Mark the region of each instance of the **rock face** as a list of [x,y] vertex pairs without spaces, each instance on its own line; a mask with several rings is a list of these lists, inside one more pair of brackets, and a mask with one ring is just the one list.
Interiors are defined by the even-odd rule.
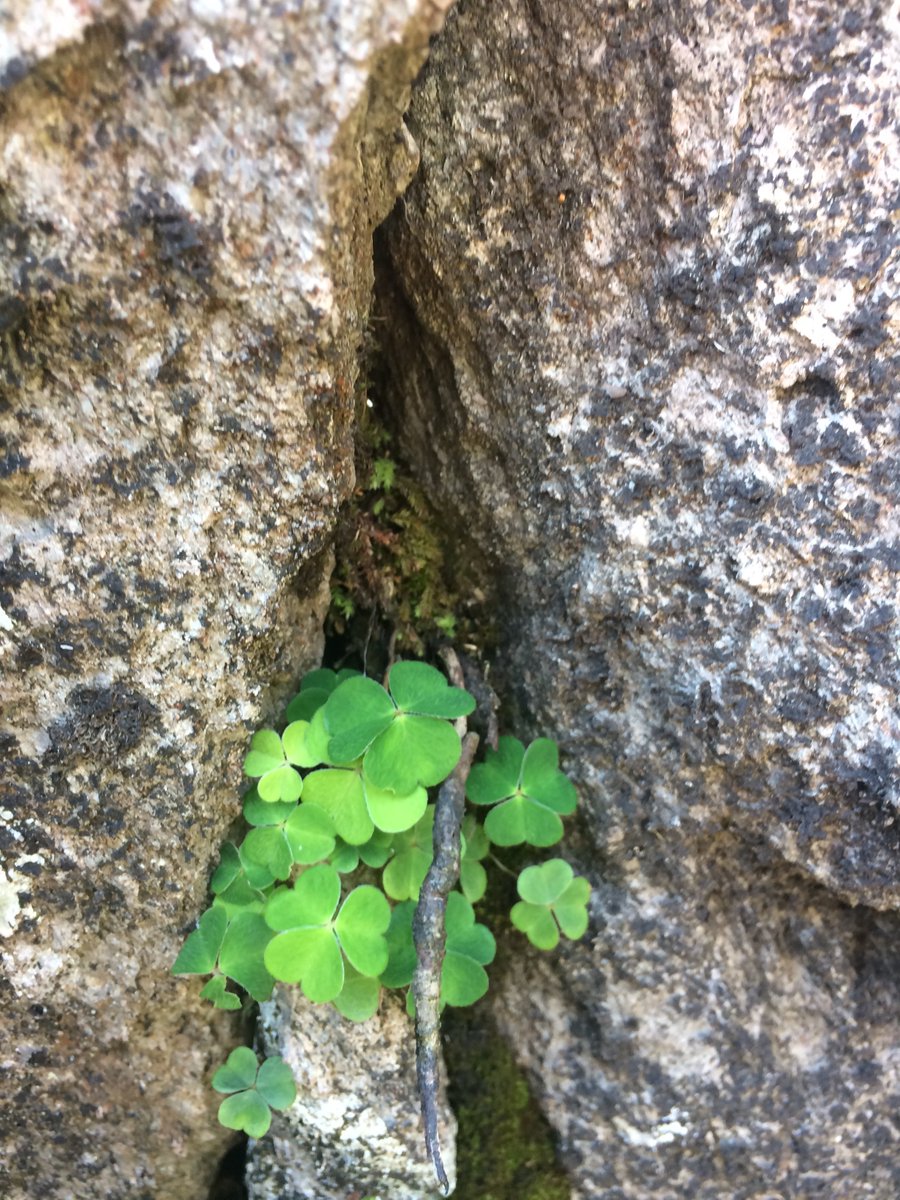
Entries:
[[549,963],[519,952],[495,989],[495,1018],[530,1071],[579,1197],[895,1197],[900,1073],[895,1034],[900,1013],[900,725],[898,721],[898,367],[896,181],[900,172],[895,110],[900,78],[900,27],[887,6],[867,2],[840,16],[828,3],[677,4],[468,0],[452,14],[416,90],[409,123],[422,155],[420,173],[388,227],[378,286],[393,378],[389,399],[408,454],[461,540],[493,564],[502,614],[500,684],[517,730],[558,736],[587,810],[570,846],[597,885],[591,935]]
[[[298,1102],[274,1122],[272,1135],[252,1147],[248,1176],[250,1200],[344,1200],[349,1195],[372,1196],[382,1200],[438,1200],[440,1193],[424,1149],[416,1086],[414,1029],[399,996],[385,994],[379,1013],[371,1020],[357,1025],[345,1020],[332,1005],[312,1006],[296,988],[278,987],[273,1000],[262,1005],[259,1035],[264,1052],[281,1054],[291,1066],[298,1086]],[[445,1104],[440,1116],[445,1164],[451,1184],[454,1180],[454,1119]]]
[[2,336],[0,630],[3,671],[3,773],[0,907],[2,1090],[0,1193],[9,1200],[71,1197],[196,1199],[204,1194],[229,1136],[217,1126],[209,1076],[241,1032],[168,974],[174,953],[203,906],[211,861],[237,809],[240,755],[248,733],[320,653],[334,519],[353,484],[352,434],[358,355],[371,295],[371,234],[416,166],[400,115],[447,0],[255,3],[204,0],[14,3],[0,15],[0,332]]

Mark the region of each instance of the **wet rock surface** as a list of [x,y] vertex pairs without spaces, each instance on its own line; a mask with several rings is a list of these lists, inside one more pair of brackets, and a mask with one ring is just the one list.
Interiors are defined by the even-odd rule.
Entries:
[[838,1193],[889,1200],[900,1185],[897,1168],[900,797],[897,636],[898,361],[895,103],[900,59],[897,24],[875,3],[838,17],[826,3],[664,6],[469,0],[456,7],[417,86],[409,124],[422,153],[420,173],[387,227],[377,285],[393,376],[391,407],[407,453],[460,540],[493,559],[505,624],[495,677],[516,732],[557,736],[585,807],[569,847],[597,888],[589,937],[546,961],[516,955],[493,990],[495,1018],[530,1071],[579,1197],[798,1197]]
[[71,1197],[196,1199],[204,1194],[231,1136],[217,1126],[209,1075],[246,1030],[196,998],[197,989],[168,975],[175,953],[202,908],[219,843],[239,811],[240,760],[249,730],[271,715],[299,673],[319,661],[336,514],[353,486],[352,428],[359,355],[371,294],[371,234],[413,172],[416,154],[401,124],[409,88],[446,5],[438,3],[181,3],[31,4],[16,0],[0,17],[0,520],[0,652],[3,670],[0,932],[1,1193],[10,1200]]

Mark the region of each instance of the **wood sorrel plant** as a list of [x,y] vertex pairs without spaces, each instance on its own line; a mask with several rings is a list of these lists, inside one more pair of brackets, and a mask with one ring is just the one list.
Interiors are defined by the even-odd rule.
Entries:
[[[470,765],[478,738],[465,731],[465,717],[475,709],[475,698],[427,663],[398,661],[390,669],[387,688],[358,672],[321,669],[308,674],[287,709],[284,731],[264,730],[254,734],[243,768],[255,784],[244,797],[243,812],[250,828],[240,845],[226,843],[211,882],[213,901],[185,942],[172,972],[211,976],[200,994],[220,1009],[239,1008],[238,988],[259,1002],[270,997],[275,981],[298,984],[312,1003],[332,1003],[348,1020],[365,1021],[377,1012],[382,988],[410,988],[406,1007],[414,1014],[418,1002],[419,1079],[428,1144],[441,1185],[447,1187],[437,1146],[433,1099],[438,1011],[446,1005],[469,1006],[485,994],[496,945],[491,931],[477,920],[474,907],[485,893],[491,845],[550,847],[563,837],[562,817],[575,811],[576,790],[559,768],[556,743],[541,737],[526,747],[514,737],[502,737],[481,763]],[[589,883],[558,858],[522,870],[511,921],[539,949],[553,949],[562,935],[575,940],[586,932]],[[272,1109],[288,1108],[296,1094],[287,1065],[278,1057],[259,1064],[253,1051],[240,1046],[214,1075],[213,1088],[227,1094],[218,1111],[221,1124],[259,1138],[269,1129]],[[352,881],[359,864],[381,875],[381,887]],[[429,1004],[434,1009],[430,1040],[424,1031]],[[473,808],[463,819],[463,791]]]

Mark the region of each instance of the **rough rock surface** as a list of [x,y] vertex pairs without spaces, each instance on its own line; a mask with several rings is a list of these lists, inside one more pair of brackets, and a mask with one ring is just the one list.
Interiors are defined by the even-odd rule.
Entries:
[[495,990],[496,1018],[531,1071],[579,1196],[597,1198],[849,1196],[888,1200],[899,1192],[900,728],[898,721],[898,227],[900,28],[896,6],[867,1],[839,13],[827,2],[707,4],[557,0],[463,0],[447,23],[416,90],[409,123],[422,155],[421,171],[389,225],[378,286],[394,381],[389,399],[408,454],[460,536],[493,564],[504,622],[497,670],[517,728],[558,736],[587,810],[570,846],[598,885],[590,936],[549,963],[518,957]]
[[358,354],[371,295],[371,234],[415,169],[415,155],[400,121],[409,90],[448,0],[82,2],[13,0],[0,15],[0,509],[0,650],[3,672],[0,982],[0,1193],[8,1200],[72,1197],[186,1200],[203,1196],[229,1136],[217,1126],[208,1076],[240,1034],[234,1022],[196,999],[196,988],[168,976],[173,956],[204,903],[211,861],[236,809],[240,754],[247,735],[297,674],[319,658],[334,517],[352,487],[352,425]]
[[[386,993],[377,1017],[360,1025],[348,1022],[330,1005],[312,1006],[296,988],[278,987],[273,1000],[261,1006],[259,1037],[264,1052],[281,1054],[293,1069],[299,1097],[288,1112],[276,1118],[271,1136],[252,1146],[247,1179],[251,1200],[342,1200],[353,1194],[380,1200],[436,1200],[440,1193],[424,1149],[415,1073],[415,1037],[401,998]],[[450,1184],[454,1182],[454,1145],[450,1136],[442,1141]],[[441,1114],[441,1131],[451,1134],[456,1125],[446,1103]]]

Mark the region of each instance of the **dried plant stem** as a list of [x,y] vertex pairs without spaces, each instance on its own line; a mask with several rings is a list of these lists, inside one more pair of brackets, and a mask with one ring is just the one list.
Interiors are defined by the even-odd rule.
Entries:
[[413,924],[413,936],[417,957],[417,964],[412,985],[416,1009],[416,1057],[417,1079],[427,1150],[441,1188],[445,1195],[449,1193],[449,1183],[441,1156],[438,1128],[438,1100],[441,1056],[440,1035],[440,985],[446,938],[445,917],[447,898],[458,880],[460,863],[460,830],[464,812],[466,782],[478,744],[478,735],[466,732],[463,738],[461,757],[453,773],[441,787],[436,804],[433,840],[434,858],[421,889]]

